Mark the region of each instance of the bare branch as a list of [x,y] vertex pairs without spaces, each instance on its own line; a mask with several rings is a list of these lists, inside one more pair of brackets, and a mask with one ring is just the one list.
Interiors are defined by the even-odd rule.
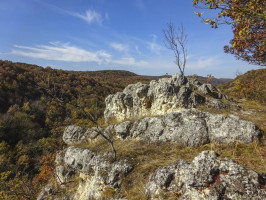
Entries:
[[186,41],[187,43],[187,34],[185,34],[183,25],[182,24],[178,27],[177,31],[176,29],[172,22],[168,23],[166,29],[163,29],[164,39],[164,43],[165,47],[173,51],[175,58],[175,64],[177,65],[182,76],[184,76],[184,72],[186,64],[187,56]]
[[[72,106],[79,109],[85,116],[85,117],[95,125],[97,129],[97,133],[100,135],[110,144],[113,154],[114,161],[116,161],[116,151],[113,144],[113,141],[104,134],[100,129],[98,125],[97,118],[97,113],[96,113],[94,117],[90,112],[86,112],[83,107],[82,107],[77,104],[73,103],[70,101],[66,102],[62,92],[57,88],[55,84],[54,84],[52,89],[44,87],[36,83],[38,87],[46,91],[47,94],[52,98],[60,102],[61,103],[67,103]],[[97,112],[97,110],[95,111]]]

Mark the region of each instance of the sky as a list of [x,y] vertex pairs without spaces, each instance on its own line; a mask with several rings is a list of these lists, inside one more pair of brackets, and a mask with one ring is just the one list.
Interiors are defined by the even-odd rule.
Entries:
[[0,59],[39,65],[45,67],[49,66],[56,69],[80,71],[110,70],[127,70],[142,75],[160,75],[178,73],[178,69],[174,62],[175,58],[173,52],[165,47],[163,34],[162,30],[167,27],[167,23],[171,22],[177,27],[182,24],[185,32],[188,36],[188,40],[186,44],[188,54],[185,75],[191,75],[196,74],[202,76],[210,74],[217,78],[234,78],[237,73],[244,73],[249,70],[259,67],[235,59],[234,56],[223,52],[223,46],[228,44],[233,35],[230,26],[226,25],[214,29],[203,23],[193,12],[198,11],[193,7],[192,0],[0,0]]

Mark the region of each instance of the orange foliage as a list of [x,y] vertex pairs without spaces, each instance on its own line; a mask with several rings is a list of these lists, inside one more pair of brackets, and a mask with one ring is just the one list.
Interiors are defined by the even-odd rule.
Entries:
[[227,24],[231,25],[233,31],[234,37],[230,42],[230,45],[226,45],[224,48],[225,52],[228,53],[234,54],[237,59],[241,59],[250,63],[253,64],[264,66],[266,65],[266,59],[265,61],[266,53],[266,41],[265,36],[266,32],[265,27],[266,16],[265,14],[266,0],[233,0],[193,0],[193,5],[197,8],[214,10],[218,17],[205,19],[201,16],[206,14],[204,12],[200,13],[196,12],[196,16],[197,15],[207,24],[211,25],[212,28],[217,28],[221,24]]
[[32,181],[34,188],[37,188],[44,183],[45,183],[50,179],[52,175],[55,171],[55,163],[56,153],[52,153],[42,156],[42,160],[41,161],[42,165],[40,169],[40,173],[34,177],[33,181]]

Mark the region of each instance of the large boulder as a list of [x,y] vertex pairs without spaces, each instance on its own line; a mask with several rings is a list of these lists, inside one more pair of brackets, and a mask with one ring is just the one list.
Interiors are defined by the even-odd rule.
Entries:
[[239,165],[232,160],[227,158],[219,158],[218,154],[212,151],[203,151],[190,163],[184,160],[177,160],[174,165],[159,168],[150,176],[149,181],[146,186],[146,193],[153,199],[165,199],[161,194],[173,196],[173,194],[181,199],[207,199],[211,200],[226,199],[266,199],[265,183],[266,183],[265,175],[254,172]]
[[203,112],[196,109],[185,109],[177,112],[169,113],[164,116],[152,117],[145,117],[134,122],[126,121],[120,124],[116,125],[114,129],[116,130],[118,135],[123,139],[132,139],[152,141],[169,141],[174,142],[183,146],[200,146],[212,142],[214,143],[225,144],[236,142],[247,144],[250,143],[256,139],[259,139],[262,132],[258,129],[256,125],[251,122],[243,120],[238,117],[219,114],[212,114],[207,112]]
[[104,114],[106,121],[108,122],[114,119],[118,121],[123,121],[127,119],[133,120],[141,118],[145,116],[163,115],[167,113],[177,111],[181,108],[194,108],[206,102],[207,99],[217,99],[218,103],[216,102],[215,106],[219,105],[223,107],[224,105],[220,99],[228,99],[225,95],[220,94],[215,87],[209,84],[202,84],[198,81],[192,78],[187,78],[175,73],[171,78],[163,78],[156,81],[155,80],[151,81],[149,85],[140,83],[132,84],[128,86],[121,92],[110,95],[106,98],[106,108]]

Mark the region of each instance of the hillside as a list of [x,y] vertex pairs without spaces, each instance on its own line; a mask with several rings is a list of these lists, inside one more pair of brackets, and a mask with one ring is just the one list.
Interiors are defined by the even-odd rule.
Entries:
[[[22,63],[15,63],[8,61],[0,61],[0,165],[1,181],[0,192],[13,190],[17,187],[21,189],[25,199],[33,198],[43,182],[48,178],[44,167],[45,159],[49,157],[53,157],[55,151],[62,149],[63,145],[61,137],[65,126],[73,123],[89,127],[93,124],[87,119],[86,113],[92,113],[100,123],[105,105],[104,100],[107,95],[120,91],[129,84],[139,82],[148,82],[151,80],[126,71],[113,71],[81,72],[57,70],[48,67],[44,68],[39,66]],[[7,195],[6,199],[14,198],[23,199],[17,195],[11,196]],[[34,187],[33,191],[29,192],[27,188]],[[25,181],[26,187],[21,185]]]
[[219,86],[219,87],[222,91],[223,92],[237,99],[241,99],[252,100],[256,101],[264,105],[266,105],[266,69],[259,69],[257,70],[252,70],[242,75],[237,76],[235,79],[224,84]]
[[[62,138],[66,126],[73,125],[89,128],[95,125],[92,120],[88,120],[88,116],[95,118],[98,124],[106,127],[104,118],[105,100],[108,95],[123,91],[127,85],[139,82],[147,84],[152,80],[158,80],[159,77],[145,76],[140,76],[130,72],[113,70],[83,72],[56,70],[49,67],[45,68],[23,63],[13,63],[9,61],[0,61],[0,165],[0,192],[2,199],[35,199],[41,189],[53,175],[55,171],[55,152],[68,147]],[[265,147],[263,143],[239,144],[233,146],[213,144],[206,144],[200,147],[188,147],[184,148],[178,145],[159,141],[154,143],[139,141],[130,141],[126,143],[119,140],[114,140],[114,145],[118,153],[118,159],[132,157],[133,173],[125,178],[125,183],[121,189],[122,193],[131,192],[126,196],[130,199],[142,199],[145,195],[139,192],[147,182],[149,174],[159,166],[171,165],[178,157],[190,161],[199,153],[204,150],[214,150],[223,156],[233,158],[246,167],[258,172],[266,172],[264,160],[260,157],[265,156]],[[232,114],[253,122],[261,129],[265,131],[264,118],[265,120],[265,106],[253,102],[251,106],[245,104],[238,106],[219,108],[207,107],[203,104],[199,106],[200,110],[213,113]],[[110,148],[108,143],[101,139],[88,144],[80,144],[80,147],[85,147],[102,155]],[[144,108],[153,108],[155,99],[146,98]],[[234,86],[233,81],[220,87],[230,95],[230,87]],[[115,193],[118,197],[120,192],[109,188],[105,194],[108,198]],[[213,93],[203,94],[204,98],[211,96],[226,97],[216,91]],[[265,91],[265,79],[260,78],[262,87]],[[78,183],[73,180],[65,189]],[[222,103],[228,104],[228,100],[222,98]],[[205,86],[200,89],[203,93],[207,91]],[[261,72],[251,76],[261,76]],[[234,96],[237,101],[239,96]],[[61,189],[60,194],[65,193]],[[128,113],[134,114],[133,110]]]
[[[241,112],[246,109],[235,103],[232,98],[219,92],[213,85],[200,83],[197,79],[185,77],[176,74],[171,77],[152,81],[148,84],[138,83],[129,85],[121,92],[109,95],[106,99],[106,107],[104,113],[104,117],[107,124],[90,128],[73,125],[66,127],[63,134],[63,141],[68,145],[61,151],[57,152],[55,178],[51,178],[38,197],[39,200],[54,199],[71,199],[75,200],[98,199],[198,199],[266,199],[265,182],[265,148],[264,131],[251,121],[256,121],[252,115],[247,121],[241,117]],[[262,118],[264,114],[257,112],[257,116]]]
[[142,77],[130,72],[117,70],[115,71],[110,70],[102,71],[88,71],[84,72],[56,70],[49,67],[43,68],[38,66],[21,63],[14,63],[7,61],[0,61],[0,75],[1,97],[0,101],[1,105],[1,112],[6,112],[10,105],[16,104],[23,105],[27,100],[35,100],[40,98],[46,92],[41,88],[47,86],[50,90],[54,87],[60,89],[60,92],[69,99],[73,98],[77,98],[77,95],[88,95],[93,94],[99,97],[104,97],[108,94],[121,90],[130,83],[134,83],[140,81],[148,82],[150,79]]
[[[226,78],[217,78],[213,77],[213,78],[210,82],[211,84],[215,86],[227,83],[227,82],[232,81],[232,79]],[[167,77],[171,77],[169,75],[159,76],[152,76],[142,75],[142,77],[147,78],[151,80],[157,80],[161,78]],[[206,83],[208,78],[206,77],[201,76],[197,76],[197,78],[200,82],[205,83]],[[189,76],[187,77],[191,77],[193,76]]]

